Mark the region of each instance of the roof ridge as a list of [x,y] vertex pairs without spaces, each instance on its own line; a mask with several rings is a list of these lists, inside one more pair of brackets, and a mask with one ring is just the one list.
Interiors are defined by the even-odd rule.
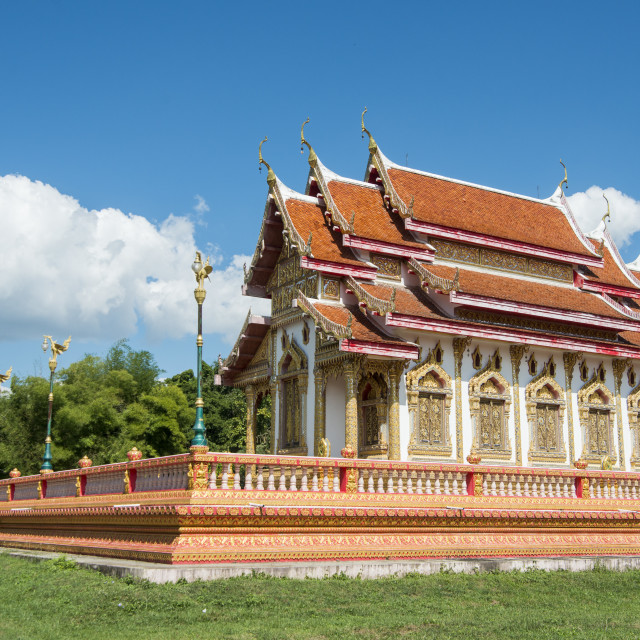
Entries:
[[607,245],[614,260],[624,274],[636,287],[640,288],[640,280],[634,276],[622,258],[616,245],[607,228],[605,227],[603,234],[605,240],[605,244]]

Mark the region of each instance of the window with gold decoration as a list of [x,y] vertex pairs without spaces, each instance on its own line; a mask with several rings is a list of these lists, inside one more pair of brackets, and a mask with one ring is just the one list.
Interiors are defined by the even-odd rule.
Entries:
[[387,458],[388,446],[386,430],[388,423],[387,384],[382,373],[369,373],[360,380],[358,398],[359,448],[359,456],[364,457]]
[[541,372],[530,381],[525,390],[526,410],[529,429],[529,448],[528,457],[530,462],[554,462],[561,463],[566,461],[566,450],[564,442],[563,431],[565,408],[564,391],[555,379],[556,369],[555,361],[551,358],[544,365]]
[[583,449],[581,457],[592,463],[600,464],[605,456],[609,456],[615,460],[617,456],[613,436],[613,425],[615,413],[615,402],[613,393],[605,386],[606,374],[602,363],[594,372],[592,376],[578,392],[578,402],[580,423],[583,437]]
[[307,359],[304,353],[298,346],[293,338],[283,331],[282,336],[282,345],[283,353],[278,365],[279,423],[278,454],[290,454],[307,455],[306,432],[306,405],[308,376]]
[[453,454],[449,428],[452,393],[452,379],[443,367],[443,352],[439,342],[434,349],[430,350],[425,360],[406,374],[407,398],[411,424],[411,433],[408,451],[409,457],[418,458],[423,456],[448,458]]
[[498,350],[490,357],[484,368],[471,378],[469,382],[469,398],[473,437],[471,453],[480,455],[485,459],[493,459],[502,460],[511,458],[512,452],[508,429],[511,402],[510,385],[500,372],[502,360]]

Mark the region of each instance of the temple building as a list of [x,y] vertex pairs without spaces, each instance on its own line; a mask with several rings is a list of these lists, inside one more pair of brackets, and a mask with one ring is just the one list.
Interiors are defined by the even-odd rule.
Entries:
[[267,393],[272,397],[270,452],[295,456],[330,455],[336,458],[348,446],[361,458],[462,462],[468,457],[502,465],[568,467],[581,458],[593,468],[603,465],[621,470],[640,469],[639,415],[640,323],[640,264],[625,265],[607,229],[605,218],[595,232],[586,235],[577,225],[563,191],[567,176],[548,199],[535,199],[399,166],[384,156],[362,120],[362,129],[369,139],[364,181],[341,177],[325,167],[304,137],[310,168],[304,194],[284,186],[260,153],[260,162],[268,168],[268,194],[255,253],[245,275],[244,294],[271,300],[271,316],[249,315],[222,370],[224,383],[244,389],[247,401],[247,453],[255,452],[256,406]]

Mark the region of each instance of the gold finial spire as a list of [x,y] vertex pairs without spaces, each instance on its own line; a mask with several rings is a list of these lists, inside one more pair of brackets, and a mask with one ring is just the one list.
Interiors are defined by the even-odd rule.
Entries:
[[567,170],[566,166],[561,159],[560,162],[564,168],[564,177],[562,181],[560,182],[559,187],[562,193],[562,187],[563,183],[568,188]]
[[611,218],[610,213],[610,205],[608,200],[604,194],[603,192],[603,197],[607,203],[607,211],[602,218],[602,222],[606,225],[606,219],[608,218],[610,222]]
[[369,150],[372,155],[377,149],[377,145],[371,134],[365,126],[364,121],[364,116],[367,111],[366,106],[362,114],[361,119],[362,133],[362,137],[364,140],[364,133],[368,134],[369,140]]
[[304,135],[304,126],[309,121],[309,117],[302,123],[302,127],[300,127],[300,153],[304,153],[304,148],[305,147],[301,146],[306,144],[309,151],[309,164],[313,167],[315,167],[318,160],[318,156],[309,143],[305,140]]
[[271,186],[275,184],[276,178],[275,174],[272,169],[270,165],[264,160],[262,156],[261,149],[263,143],[269,139],[266,135],[265,138],[260,142],[259,147],[259,168],[261,171],[261,165],[263,164],[267,167],[268,171],[267,179],[267,183]]

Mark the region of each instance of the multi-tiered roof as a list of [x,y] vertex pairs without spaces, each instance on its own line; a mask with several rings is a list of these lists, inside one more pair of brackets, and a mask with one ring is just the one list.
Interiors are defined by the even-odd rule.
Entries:
[[[267,163],[269,192],[258,243],[245,279],[244,294],[272,298],[277,288],[276,269],[285,249],[300,267],[299,277],[274,304],[274,317],[302,312],[313,318],[317,329],[339,341],[339,349],[394,358],[417,359],[416,332],[427,331],[636,358],[640,357],[640,266],[625,265],[603,222],[595,232],[585,237],[575,220],[562,191],[567,176],[549,199],[535,199],[395,165],[383,155],[363,121],[362,130],[369,135],[369,154],[364,182],[342,177],[325,168],[308,142],[310,171],[304,195],[291,190],[278,179]],[[225,381],[232,383],[254,357],[260,341],[244,339],[252,334],[265,335],[270,319],[250,316],[225,366]],[[333,283],[328,296],[325,283]]]

